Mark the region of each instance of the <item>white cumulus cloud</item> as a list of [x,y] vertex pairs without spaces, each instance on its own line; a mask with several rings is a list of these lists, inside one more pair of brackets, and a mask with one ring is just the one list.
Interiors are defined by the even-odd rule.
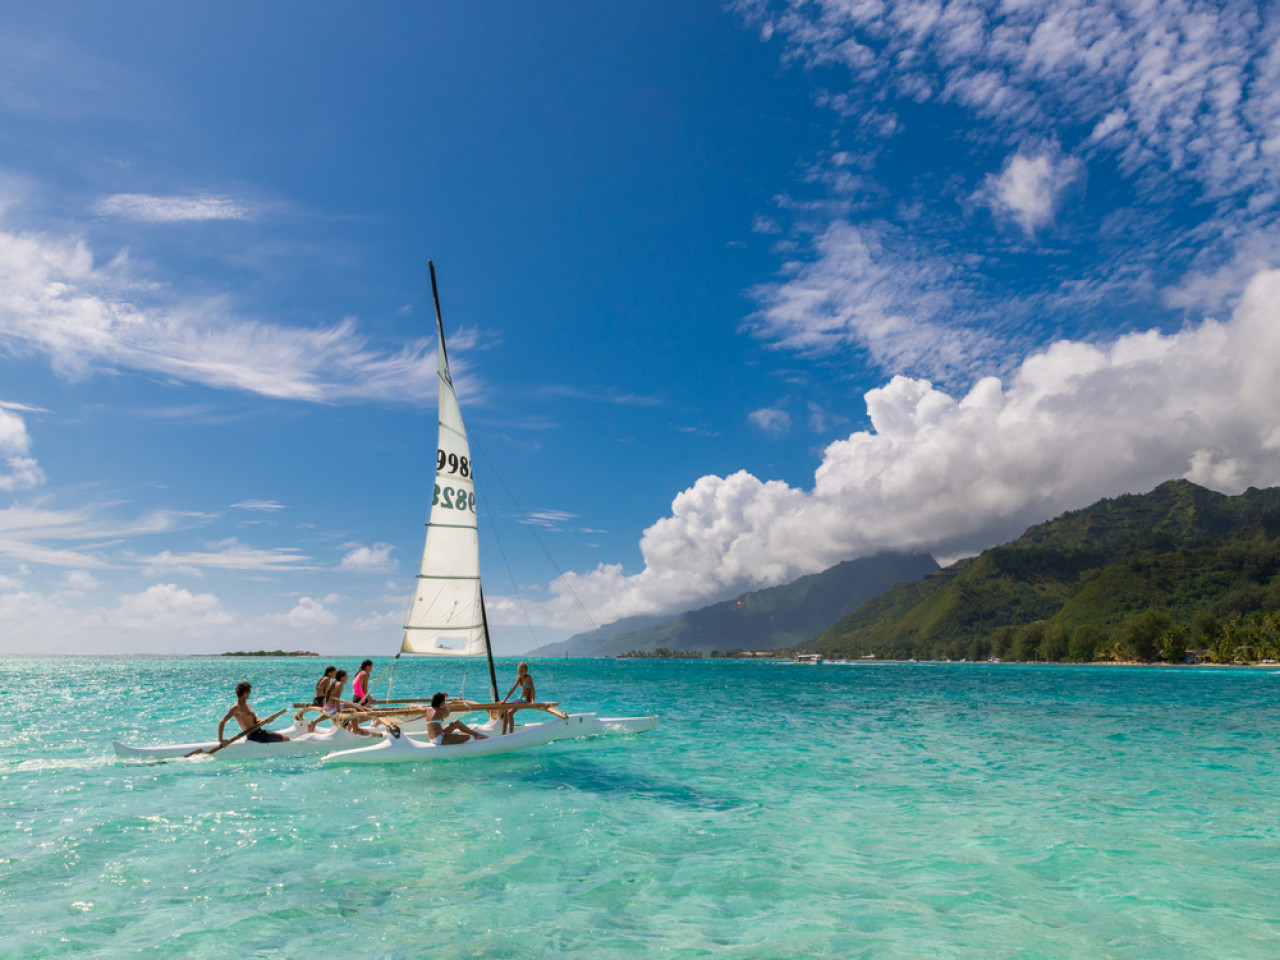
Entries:
[[4,458],[5,467],[0,470],[0,491],[9,492],[32,488],[44,482],[45,476],[34,458],[28,456],[30,448],[30,438],[23,419],[13,409],[31,409],[15,404],[0,404],[0,457]]
[[[778,584],[844,560],[885,550],[927,550],[943,557],[965,555],[1016,536],[1028,525],[1107,496],[1148,490],[1168,478],[1183,477],[1225,492],[1280,483],[1280,377],[1280,270],[1256,275],[1229,322],[1207,320],[1172,334],[1132,333],[1105,344],[1059,341],[1028,357],[1004,380],[986,377],[956,397],[923,380],[899,376],[865,395],[871,427],[828,445],[809,490],[739,472],[727,477],[705,476],[674,498],[671,514],[645,530],[640,545],[645,568],[629,576],[616,564],[566,578],[599,623],[637,614],[678,612],[749,588]],[[556,583],[552,601],[529,606],[539,623],[582,627],[565,585]]]
[[212,594],[195,594],[172,583],[155,585],[138,594],[123,596],[110,617],[114,626],[150,631],[206,630],[230,623],[235,618],[223,608],[219,598]]
[[308,596],[301,597],[293,608],[279,619],[291,627],[312,628],[319,628],[331,626],[337,622],[337,617],[328,607],[338,602],[339,598],[336,594],[329,594],[318,601]]
[[1034,238],[1037,230],[1051,224],[1062,190],[1078,177],[1081,165],[1078,160],[1069,157],[1057,159],[1050,153],[1041,153],[1031,157],[1018,153],[1010,157],[1000,174],[988,176],[981,194],[982,199],[999,215],[1011,218],[1029,238]]
[[341,571],[366,573],[364,572],[383,573],[390,572],[396,567],[390,555],[394,548],[391,544],[379,542],[370,547],[356,544],[349,544],[350,550],[342,559],[339,565]]
[[785,410],[773,407],[752,411],[748,416],[749,423],[764,432],[777,436],[787,433],[791,427],[791,417]]

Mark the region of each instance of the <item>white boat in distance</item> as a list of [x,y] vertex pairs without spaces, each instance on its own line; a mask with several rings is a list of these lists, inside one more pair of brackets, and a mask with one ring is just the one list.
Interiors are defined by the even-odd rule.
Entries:
[[[368,708],[345,706],[328,729],[309,732],[308,714],[321,712],[313,703],[297,703],[292,727],[279,731],[290,739],[267,743],[241,739],[220,749],[217,741],[145,747],[113,743],[117,756],[135,759],[165,759],[186,756],[198,750],[224,760],[323,754],[327,763],[367,763],[457,759],[513,752],[569,738],[645,732],[658,726],[656,716],[600,718],[593,714],[565,714],[556,702],[500,703],[481,583],[474,475],[467,434],[449,370],[434,265],[429,262],[438,333],[439,423],[434,491],[420,571],[397,658],[404,654],[457,657],[487,656],[492,699],[487,702],[449,700],[450,719],[464,719],[468,714],[485,713],[487,719],[467,724],[487,737],[456,744],[437,744],[426,734],[425,699],[389,700]],[[532,709],[546,718],[502,733],[504,713],[518,719]],[[373,720],[365,734],[352,733],[346,726]]]

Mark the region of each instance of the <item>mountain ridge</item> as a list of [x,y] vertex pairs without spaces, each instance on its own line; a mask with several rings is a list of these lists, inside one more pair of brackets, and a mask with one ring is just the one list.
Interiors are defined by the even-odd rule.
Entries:
[[563,642],[539,648],[538,655],[612,656],[633,651],[649,652],[661,648],[707,653],[736,649],[778,649],[806,642],[838,618],[897,583],[917,579],[938,569],[938,563],[927,553],[881,553],[873,556],[844,561],[818,573],[805,575],[788,583],[753,591],[630,630],[616,630],[619,621],[601,628],[602,637],[592,633],[578,634]]

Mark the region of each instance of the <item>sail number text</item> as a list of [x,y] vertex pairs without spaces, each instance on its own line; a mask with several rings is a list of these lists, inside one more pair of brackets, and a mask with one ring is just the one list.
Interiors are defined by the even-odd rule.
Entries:
[[475,514],[475,498],[474,493],[458,488],[448,486],[442,487],[436,483],[434,490],[432,506],[441,505],[447,509],[466,510]]
[[442,449],[438,449],[437,458],[437,473],[446,472],[459,475],[464,478],[470,477],[470,463],[466,456],[459,457],[456,453],[447,453]]

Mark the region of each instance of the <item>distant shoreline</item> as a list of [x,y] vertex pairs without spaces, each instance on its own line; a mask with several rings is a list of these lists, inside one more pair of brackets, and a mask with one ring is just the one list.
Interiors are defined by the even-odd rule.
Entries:
[[[848,659],[838,658],[822,660],[819,665],[865,665],[916,664],[970,666],[1011,666],[1101,667],[1216,668],[1267,668],[1280,670],[1280,661],[1251,661],[1227,663],[1214,663],[1206,660],[1194,663],[1173,663],[1165,661],[1117,661],[1113,660],[1073,661],[962,660],[904,659],[878,657]],[[648,656],[632,654],[624,656],[604,657],[558,657],[549,659],[676,661],[692,661],[710,663],[739,662],[748,663],[788,664],[797,662],[790,656],[766,657]]]
[[[1196,668],[1231,669],[1266,669],[1280,672],[1280,661],[1270,663],[1259,661],[1218,664],[1209,662],[1185,663],[1126,661],[1004,661],[995,664],[988,661],[916,660],[915,665],[1069,667],[1086,668],[1148,667],[1177,669]],[[358,654],[334,654],[326,655],[303,651],[278,653],[234,652],[217,654],[135,653],[28,653],[18,652],[0,653],[0,659],[83,660],[106,659],[155,660],[221,659],[233,657],[310,658],[325,656],[336,661],[357,659]],[[532,662],[547,660],[562,662],[566,660],[598,661],[635,660],[647,661],[660,660],[717,664],[726,663],[795,664],[791,657],[714,658],[596,657],[540,657],[527,653],[498,656],[497,661],[511,661],[522,659]],[[824,660],[822,665],[848,666],[855,665],[911,665],[913,661],[884,658],[859,660]],[[391,658],[374,658],[378,664]]]

